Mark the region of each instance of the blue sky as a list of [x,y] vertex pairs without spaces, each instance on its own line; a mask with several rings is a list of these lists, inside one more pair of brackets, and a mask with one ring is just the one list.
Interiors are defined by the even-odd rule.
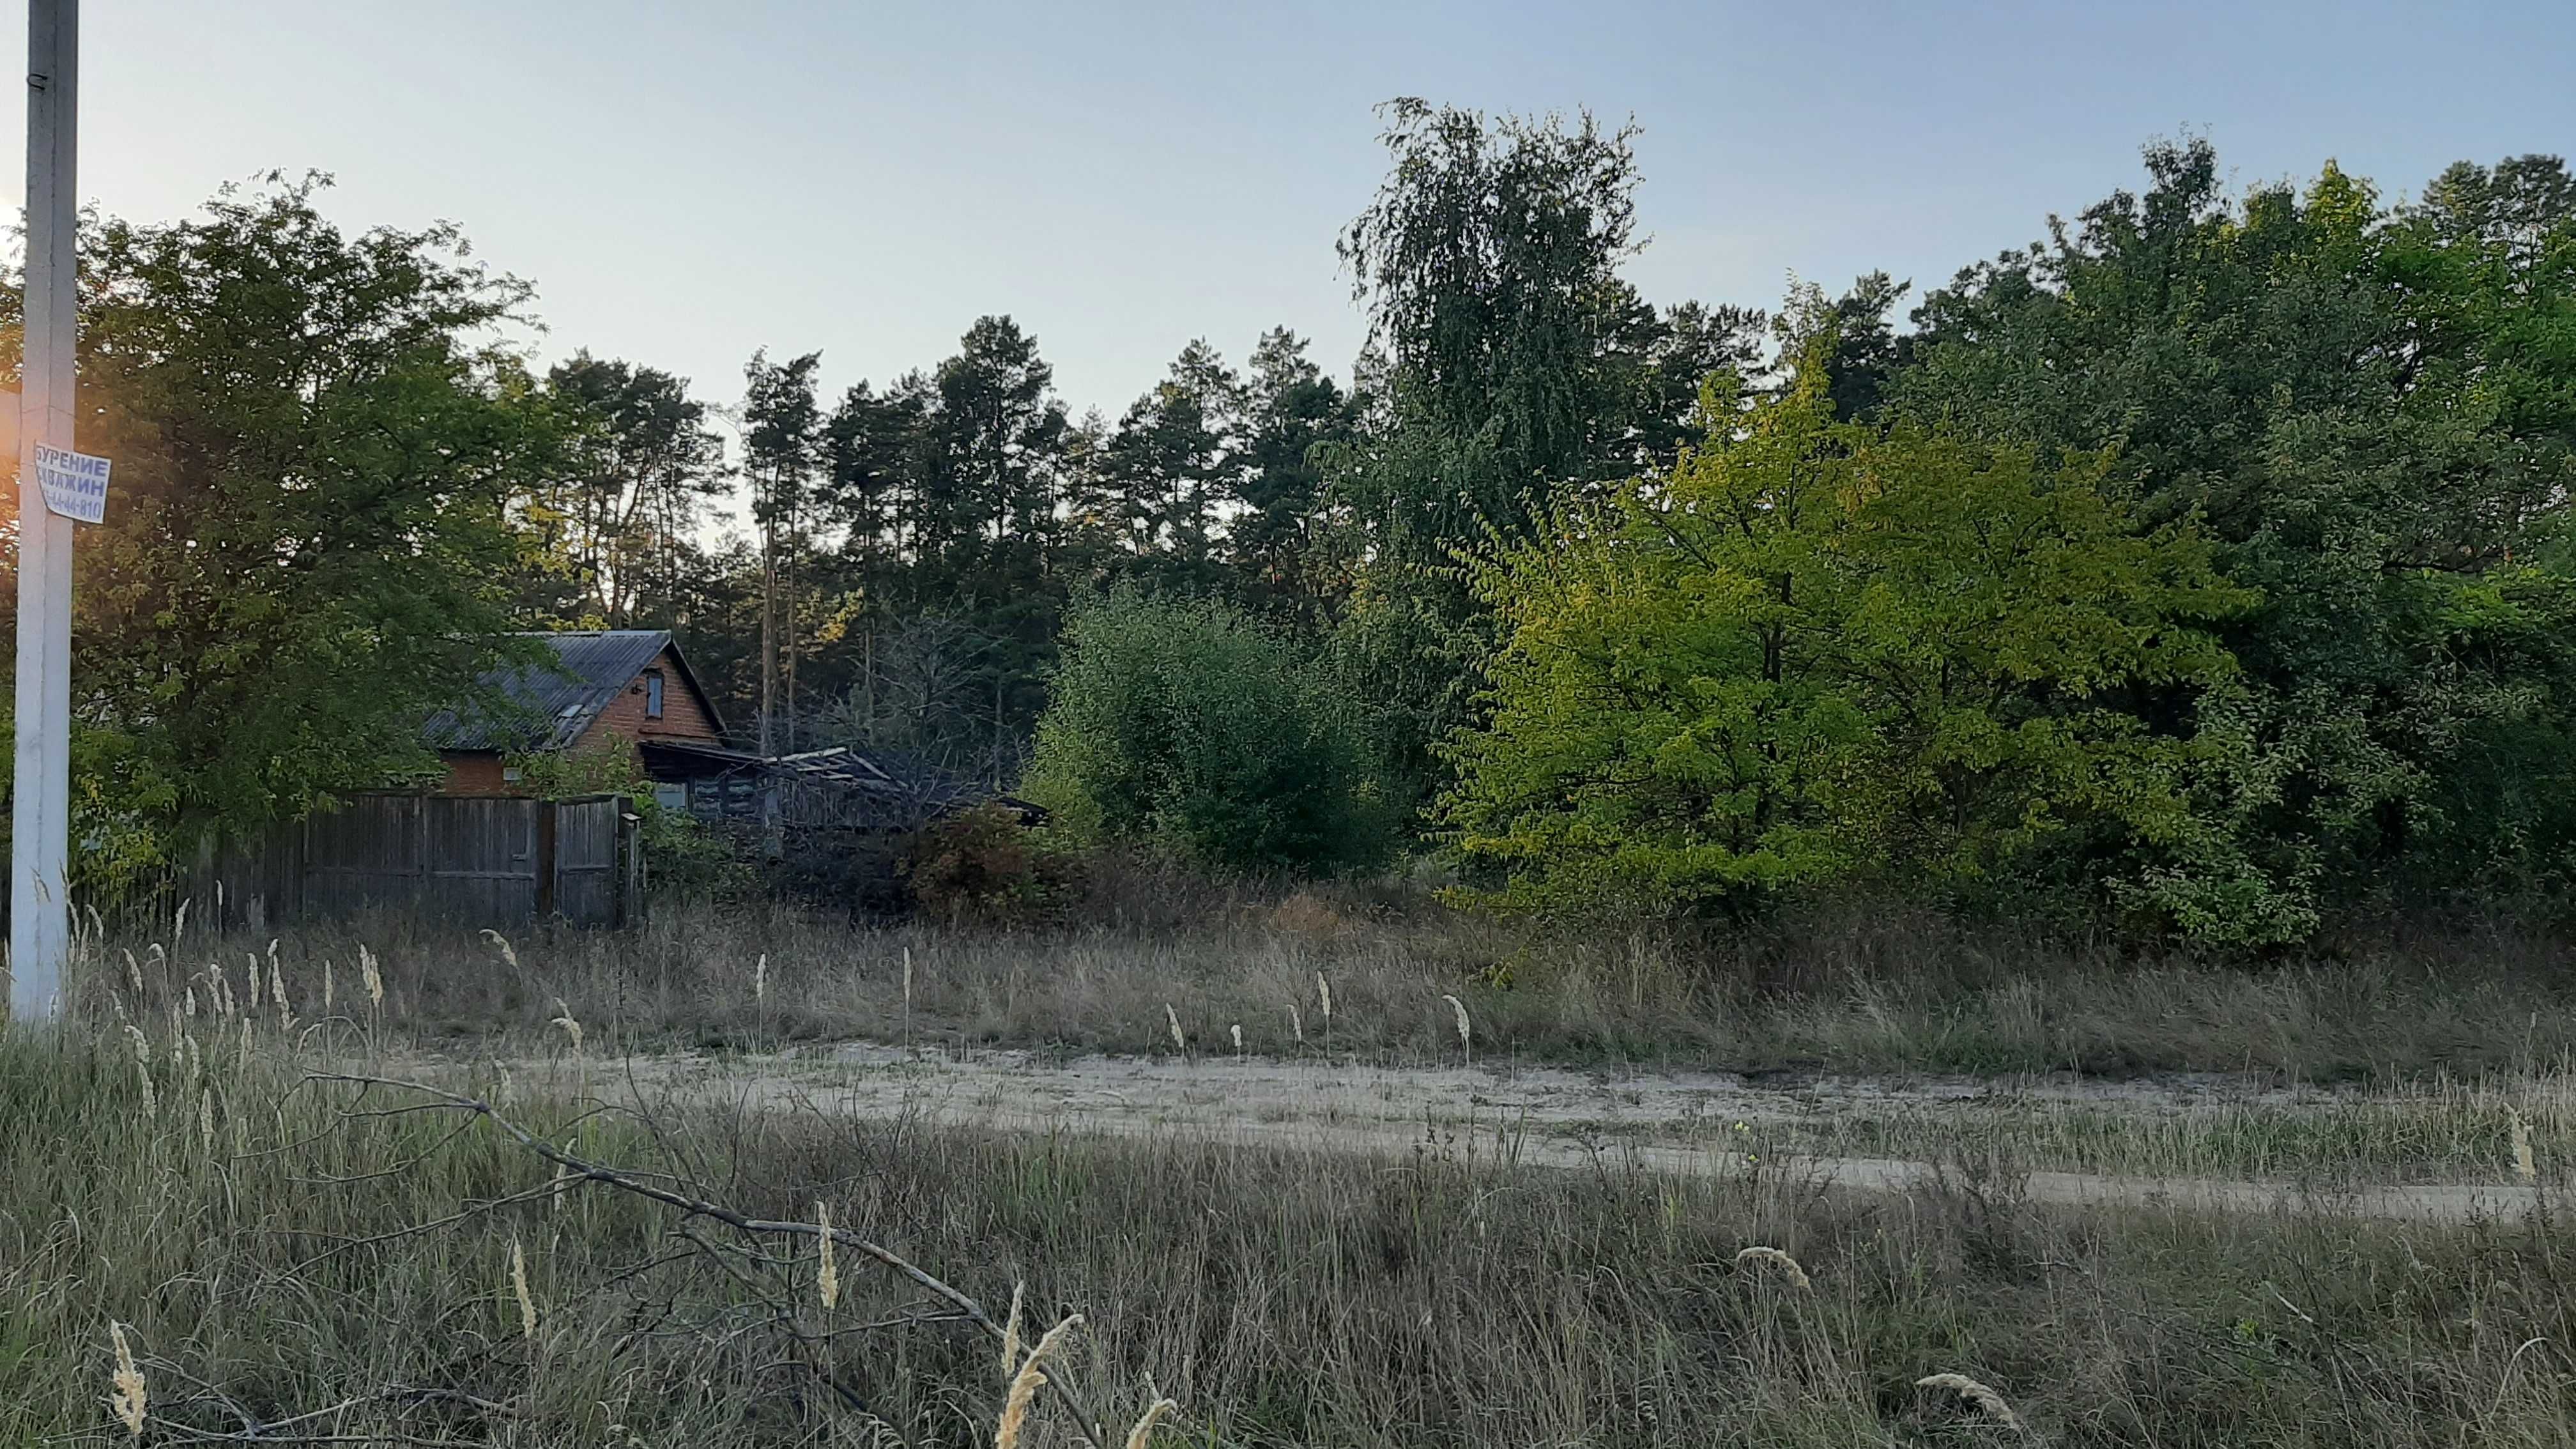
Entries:
[[[1775,304],[1791,271],[1835,288],[1876,266],[1930,284],[2136,178],[2140,142],[2193,129],[2211,136],[2237,184],[2312,173],[2326,158],[2408,193],[2452,159],[2576,149],[2576,8],[2557,3],[2032,5],[1480,4],[681,3],[94,0],[86,9],[82,196],[138,220],[183,215],[222,182],[277,167],[335,172],[330,209],[348,223],[459,221],[486,262],[539,284],[543,360],[585,347],[680,371],[711,401],[733,401],[749,351],[822,349],[827,387],[934,363],[979,313],[1009,312],[1035,333],[1070,403],[1115,413],[1197,335],[1239,361],[1261,329],[1283,322],[1315,338],[1318,359],[1344,372],[1363,328],[1331,245],[1383,169],[1371,105],[1394,95],[1525,112],[1582,107],[1642,125],[1640,221],[1654,241],[1630,273],[1651,299]],[[0,144],[22,156],[22,110],[11,107]],[[0,7],[9,46],[24,34],[23,4]]]

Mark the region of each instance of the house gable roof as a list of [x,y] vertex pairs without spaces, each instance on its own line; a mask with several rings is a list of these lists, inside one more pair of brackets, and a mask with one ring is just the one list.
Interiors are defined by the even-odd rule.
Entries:
[[597,630],[531,633],[516,636],[541,641],[552,651],[553,660],[529,665],[507,665],[479,677],[476,694],[498,693],[507,711],[497,715],[467,702],[443,709],[425,724],[424,739],[432,748],[449,751],[562,750],[577,741],[615,698],[665,651],[721,736],[722,723],[668,630]]

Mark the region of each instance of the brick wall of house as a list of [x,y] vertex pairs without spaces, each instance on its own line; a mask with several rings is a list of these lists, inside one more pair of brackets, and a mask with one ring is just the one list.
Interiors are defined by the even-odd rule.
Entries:
[[608,703],[574,748],[589,748],[605,742],[610,735],[631,742],[654,738],[720,743],[714,722],[667,649],[646,668],[660,670],[664,678],[664,712],[659,719],[648,718],[646,689],[641,674]]
[[448,778],[439,793],[450,795],[483,795],[515,792],[516,786],[504,780],[501,755],[490,751],[442,751],[441,757],[448,770]]

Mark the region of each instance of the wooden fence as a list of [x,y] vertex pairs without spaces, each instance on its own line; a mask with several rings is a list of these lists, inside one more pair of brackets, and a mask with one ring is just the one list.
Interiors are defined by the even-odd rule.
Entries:
[[338,917],[369,909],[416,910],[471,929],[559,917],[576,926],[623,926],[640,917],[643,862],[632,807],[622,796],[601,795],[554,801],[509,797],[373,793],[346,797],[337,807],[271,830],[266,837],[206,853],[189,874],[187,892],[200,919],[258,929],[299,919]]

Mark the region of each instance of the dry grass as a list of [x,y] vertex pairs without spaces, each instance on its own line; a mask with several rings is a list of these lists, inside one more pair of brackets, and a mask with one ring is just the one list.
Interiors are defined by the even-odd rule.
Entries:
[[1015,1372],[1021,1356],[1021,1327],[1023,1320],[1026,1282],[1015,1282],[1001,1346],[1001,1371],[1006,1379]]
[[[1032,1314],[1084,1317],[1083,1385],[1114,1425],[1167,1396],[1186,1406],[1175,1437],[1197,1445],[1423,1449],[1572,1443],[1605,1449],[1966,1444],[2007,1429],[1940,1376],[2015,1389],[2008,1407],[2036,1443],[2188,1449],[2565,1445],[2576,1434],[2576,1243],[2555,1216],[2457,1227],[2376,1226],[2295,1212],[2213,1221],[2162,1210],[2047,1212],[2020,1200],[2011,1166],[1985,1162],[1912,1199],[1840,1199],[1769,1168],[1708,1179],[1660,1179],[1607,1158],[1586,1172],[1523,1170],[1432,1136],[1406,1164],[1224,1147],[1186,1136],[1114,1141],[1010,1135],[627,1096],[585,1103],[580,1064],[482,1080],[546,1137],[784,1220],[855,1222],[999,1305],[1023,1281]],[[721,1274],[669,1277],[672,1221],[592,1182],[574,1182],[492,1136],[341,1089],[295,1085],[315,1042],[357,1023],[285,1033],[263,1012],[250,1061],[201,1067],[223,1134],[212,1152],[178,1112],[146,1118],[134,1053],[118,1026],[100,1042],[0,1048],[0,1303],[0,1443],[110,1436],[174,1443],[310,1435],[501,1444],[981,1443],[1010,1412],[989,1338],[930,1323],[821,1350],[863,1410],[830,1400],[756,1336],[758,1305]],[[827,1325],[899,1316],[916,1294],[883,1273],[846,1273]],[[186,1021],[142,1012],[163,1097],[189,1079]],[[1020,1415],[1021,1447],[1065,1442],[1071,1423],[1045,1407]],[[813,1313],[813,1262],[783,1257],[776,1269]],[[1807,1292],[1744,1291],[1745,1268],[1787,1282],[1794,1262]],[[1061,1338],[1009,1369],[1060,1362]]]
[[1813,1291],[1812,1279],[1794,1257],[1776,1248],[1765,1246],[1749,1246],[1737,1251],[1734,1261],[1739,1270],[1750,1266],[1776,1272],[1790,1286],[1801,1291]]
[[1157,1399],[1145,1412],[1131,1429],[1124,1442],[1125,1449],[1146,1449],[1156,1428],[1163,1419],[1178,1408],[1177,1402],[1169,1399]]
[[1941,1373],[1927,1376],[1916,1381],[1916,1387],[1931,1389],[1955,1395],[1975,1408],[1991,1421],[2016,1433],[2027,1433],[2027,1426],[2001,1394],[1991,1387],[1970,1377],[1954,1373]]
[[111,1412],[126,1429],[129,1437],[139,1437],[148,1419],[148,1394],[146,1382],[132,1356],[124,1324],[110,1320],[109,1327],[113,1345],[114,1365],[111,1375],[112,1393],[110,1399]]
[[1026,1429],[1038,1392],[1046,1380],[1046,1361],[1057,1352],[1063,1339],[1083,1322],[1080,1313],[1067,1316],[1042,1335],[1012,1376],[1002,1413],[996,1428],[995,1449],[1015,1449]]
[[[857,927],[784,910],[664,913],[635,933],[524,933],[506,960],[468,930],[389,920],[297,932],[279,947],[286,985],[308,1002],[328,969],[358,961],[372,1013],[416,1032],[475,1035],[577,1022],[596,1043],[760,1050],[791,1042],[854,1038],[917,1042],[926,1050],[1010,1044],[1159,1054],[1243,1025],[1247,1053],[1396,1063],[1454,1061],[1464,1045],[1478,1061],[1988,1073],[2215,1071],[2321,1083],[2538,1070],[2576,1051],[2576,970],[2554,937],[2494,930],[2382,938],[2314,959],[2255,967],[2152,957],[1974,932],[1927,917],[1836,918],[1696,941],[1661,934],[1571,938],[1516,923],[1458,916],[1419,905],[1367,915],[1332,933],[1278,928],[1269,907],[1224,910],[1199,923],[1026,932]],[[195,987],[237,1014],[224,969],[159,960],[137,946],[155,1008]],[[196,929],[179,959],[199,964],[246,946]]]
[[[179,1443],[295,1432],[455,1443],[978,1443],[1008,1423],[1024,1446],[1068,1441],[1065,1418],[1010,1401],[1082,1315],[1084,1385],[1139,1449],[1157,1433],[1207,1446],[1934,1446],[2013,1432],[2057,1446],[2559,1446],[2576,1437],[2576,1245],[2556,1215],[2451,1228],[2375,1226],[2297,1212],[2216,1222],[2159,1210],[2046,1212],[2018,1199],[2014,1164],[2257,1175],[2547,1177],[2576,1155],[2576,990],[2554,941],[2510,934],[2405,941],[2260,971],[1981,939],[1918,921],[1821,923],[1763,938],[1568,940],[1491,922],[1317,898],[1052,935],[858,929],[784,912],[669,916],[623,937],[537,930],[513,942],[389,921],[239,940],[180,925],[91,963],[83,1034],[62,1045],[0,1044],[0,1443],[110,1436]],[[652,1045],[759,1048],[838,1036],[1186,1053],[1184,1022],[1239,1025],[1239,1049],[1318,1062],[1555,1061],[1993,1071],[2204,1070],[2383,1085],[2383,1098],[2287,1113],[2255,1105],[2120,1122],[2055,1105],[1984,1120],[1854,1115],[1816,1127],[1806,1147],[1958,1156],[1939,1188],[1913,1199],[1841,1199],[1766,1164],[1708,1180],[1657,1179],[1610,1152],[1585,1173],[1519,1169],[1431,1130],[1408,1163],[1228,1148],[1192,1137],[1027,1136],[632,1096],[608,1063]],[[820,1351],[847,1403],[813,1392],[815,1367],[758,1347],[756,1306],[721,1274],[667,1282],[668,1222],[480,1132],[295,1085],[302,1065],[447,1045],[454,1060],[529,1059],[549,1037],[571,1049],[538,1072],[475,1069],[548,1137],[779,1218],[862,1226],[1012,1311],[999,1378],[992,1342],[931,1321]],[[824,1257],[778,1263],[822,1324],[908,1320],[912,1294]],[[1021,1358],[1021,1309],[1059,1327]],[[1959,1384],[2014,1386],[1999,1414]]]

